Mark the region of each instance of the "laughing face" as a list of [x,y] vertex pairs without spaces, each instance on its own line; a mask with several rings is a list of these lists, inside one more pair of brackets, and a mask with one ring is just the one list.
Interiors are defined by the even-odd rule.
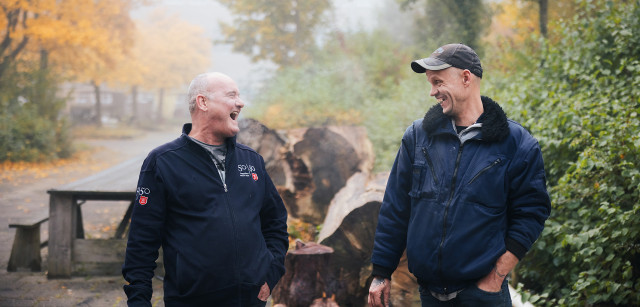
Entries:
[[207,100],[206,109],[208,125],[215,141],[220,144],[227,138],[235,136],[239,131],[238,120],[239,114],[245,103],[241,100],[239,91],[235,82],[231,79],[227,77],[219,77],[212,81],[208,93],[201,95]]
[[462,112],[463,90],[464,86],[462,77],[461,76],[461,70],[454,68],[449,68],[442,70],[435,71],[427,70],[426,73],[427,79],[431,86],[430,96],[435,97],[442,108],[444,114],[454,117],[454,119]]

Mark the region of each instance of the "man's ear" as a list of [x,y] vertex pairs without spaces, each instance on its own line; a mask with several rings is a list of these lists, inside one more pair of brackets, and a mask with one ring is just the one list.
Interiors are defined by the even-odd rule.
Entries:
[[207,109],[207,98],[202,95],[198,95],[196,98],[196,104],[197,108],[201,109],[202,111],[206,111]]
[[466,69],[462,71],[462,80],[464,87],[469,87],[472,81],[472,73],[467,69]]

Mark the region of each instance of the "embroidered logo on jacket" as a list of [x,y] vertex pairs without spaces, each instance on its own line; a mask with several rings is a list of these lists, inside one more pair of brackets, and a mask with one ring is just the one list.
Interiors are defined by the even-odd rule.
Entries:
[[254,181],[258,181],[258,175],[256,173],[252,173],[252,177]]
[[143,195],[149,195],[150,193],[150,189],[143,187],[138,187],[136,193],[136,194],[140,196],[139,200],[139,204],[142,205],[146,205],[148,201],[148,197]]
[[255,168],[253,165],[243,164],[239,164],[238,166],[239,176],[242,177],[253,177],[253,179],[257,181],[257,175],[253,176],[254,173],[255,175]]

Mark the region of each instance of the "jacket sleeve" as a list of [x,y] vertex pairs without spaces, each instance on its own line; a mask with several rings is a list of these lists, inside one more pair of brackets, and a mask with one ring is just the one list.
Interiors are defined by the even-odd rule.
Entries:
[[[273,261],[266,277],[266,281],[271,291],[272,291],[285,272],[284,261],[286,253],[288,249],[287,212],[282,200],[265,169],[264,173],[265,181],[265,194],[262,207],[260,212],[261,230],[267,247],[273,257]],[[261,165],[265,166],[263,160]]]
[[410,126],[406,131],[402,139],[401,145],[391,170],[388,180],[382,205],[380,209],[374,241],[374,245],[371,260],[373,267],[372,275],[386,278],[390,278],[392,273],[396,269],[400,259],[406,246],[407,231],[411,208],[411,200],[409,194],[411,189],[413,160],[415,145],[415,130],[414,126]]
[[541,150],[535,139],[530,146],[521,149],[516,155],[516,159],[512,165],[509,175],[511,179],[509,191],[508,216],[509,220],[505,247],[521,260],[537,239],[542,231],[545,221],[550,216],[551,205],[549,196],[546,187],[546,179]]
[[122,268],[123,277],[130,284],[124,285],[124,290],[128,297],[128,306],[151,306],[150,301],[152,294],[152,279],[158,256],[158,250],[161,244],[165,215],[166,201],[162,178],[156,169],[152,159],[148,157],[143,164],[138,183],[136,198],[134,202],[124,264]]

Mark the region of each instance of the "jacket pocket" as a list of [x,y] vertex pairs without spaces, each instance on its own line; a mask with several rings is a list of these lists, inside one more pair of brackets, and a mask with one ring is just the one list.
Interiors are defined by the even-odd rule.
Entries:
[[433,162],[426,148],[422,147],[422,152],[426,160],[428,168],[429,168],[431,175],[436,186],[438,185],[438,177],[437,177]]
[[497,166],[503,162],[502,158],[498,158],[482,169],[474,175],[468,183],[468,185],[470,185],[475,181],[483,174],[489,171],[493,168]]
[[197,280],[194,278],[196,275],[193,269],[179,252],[176,255],[176,284],[178,292],[181,295],[188,293],[193,287],[196,283]]
[[420,198],[433,199],[437,198],[437,186],[435,178],[433,176],[435,173],[432,168],[425,165],[412,165],[412,182],[411,189],[409,195],[413,198]]

